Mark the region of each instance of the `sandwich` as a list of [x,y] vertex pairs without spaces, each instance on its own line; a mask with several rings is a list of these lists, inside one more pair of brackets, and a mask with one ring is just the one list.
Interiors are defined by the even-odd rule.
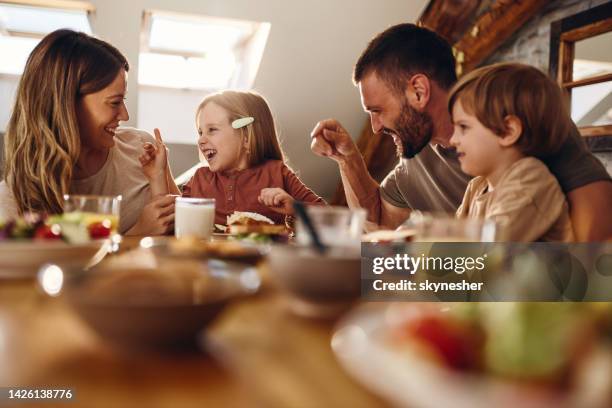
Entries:
[[274,235],[283,235],[289,233],[285,225],[277,225],[270,219],[260,214],[252,212],[242,212],[236,211],[227,217],[228,232],[233,235],[247,235],[251,234]]

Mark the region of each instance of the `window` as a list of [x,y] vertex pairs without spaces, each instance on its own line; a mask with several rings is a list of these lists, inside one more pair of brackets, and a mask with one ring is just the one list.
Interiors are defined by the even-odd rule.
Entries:
[[144,12],[141,50],[139,61],[139,84],[170,88],[208,90],[216,90],[229,87],[238,88],[250,88],[254,80],[263,52],[270,28],[270,23],[264,23],[155,11]]
[[[60,28],[68,28],[92,34],[88,18],[88,14],[93,11],[93,7],[87,3],[77,1],[71,2],[49,2],[47,7],[46,2],[23,1],[0,1],[0,56],[0,73],[4,74],[21,75],[27,59],[32,50],[45,35]],[[61,4],[61,8],[56,6]]]
[[555,78],[563,89],[571,107],[572,118],[583,136],[612,136],[612,47],[612,3],[607,3],[600,6],[555,22],[551,26],[550,74]]
[[69,28],[91,34],[89,15],[95,10],[89,3],[78,1],[54,0],[0,0],[0,135],[4,132],[8,123],[16,90],[27,59],[33,49],[46,34],[60,28]]

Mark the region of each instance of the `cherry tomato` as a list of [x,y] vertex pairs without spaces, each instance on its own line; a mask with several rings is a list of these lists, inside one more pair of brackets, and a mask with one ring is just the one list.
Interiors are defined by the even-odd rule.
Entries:
[[104,225],[109,223],[100,222],[96,222],[88,226],[88,230],[89,232],[90,238],[95,239],[107,238],[110,236],[111,230],[110,226]]
[[42,224],[36,228],[34,235],[34,239],[45,240],[52,240],[61,239],[61,228],[57,225],[50,225]]
[[441,316],[425,316],[416,321],[408,328],[409,332],[413,337],[422,341],[439,354],[450,367],[461,370],[467,370],[476,368],[479,364],[479,356],[482,345],[482,337],[480,333],[472,327],[462,325],[461,323],[447,319]]

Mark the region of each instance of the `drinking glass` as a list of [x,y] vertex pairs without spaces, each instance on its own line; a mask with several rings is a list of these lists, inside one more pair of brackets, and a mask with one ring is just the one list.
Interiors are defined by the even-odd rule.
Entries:
[[498,227],[494,221],[481,218],[456,218],[453,214],[437,213],[416,213],[410,218],[409,222],[416,230],[415,241],[428,242],[494,242],[497,234],[499,233]]
[[[110,239],[111,245],[109,249],[112,252],[117,250],[121,241],[121,237],[118,231],[119,227],[121,196],[86,195],[66,194],[64,197],[64,217],[71,222],[64,226],[65,232],[72,231],[72,240],[76,242],[91,239]],[[74,228],[70,226],[74,224]],[[86,231],[82,228],[85,227]]]
[[202,239],[210,239],[213,231],[215,216],[215,200],[210,198],[197,198],[177,197],[175,207],[175,235],[177,238],[190,236]]
[[119,224],[121,196],[85,195],[80,195],[66,194],[64,197],[64,214],[72,214],[76,218],[77,215],[83,217],[85,224],[90,225],[97,222],[102,223],[105,227],[110,228],[112,234],[117,234]]
[[[359,247],[366,217],[366,211],[363,209],[352,209],[345,207],[323,206],[313,206],[306,206],[306,211],[310,218],[323,244],[332,247]],[[296,238],[298,243],[304,245],[311,245],[311,238],[307,228],[299,217],[296,222]]]

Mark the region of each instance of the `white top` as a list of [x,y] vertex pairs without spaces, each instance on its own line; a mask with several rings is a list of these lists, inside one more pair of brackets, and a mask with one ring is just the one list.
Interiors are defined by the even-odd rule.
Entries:
[[[142,145],[146,142],[154,142],[154,138],[147,132],[133,128],[123,127],[117,129],[115,136],[115,146],[110,149],[108,157],[102,168],[95,174],[84,179],[72,180],[69,191],[73,194],[84,194],[122,196],[119,232],[123,234],[136,223],[145,204],[150,200],[151,196],[149,184],[142,170],[138,157],[143,151]],[[0,217],[14,217],[18,215],[17,206],[11,191],[10,191],[4,181],[0,183]]]

